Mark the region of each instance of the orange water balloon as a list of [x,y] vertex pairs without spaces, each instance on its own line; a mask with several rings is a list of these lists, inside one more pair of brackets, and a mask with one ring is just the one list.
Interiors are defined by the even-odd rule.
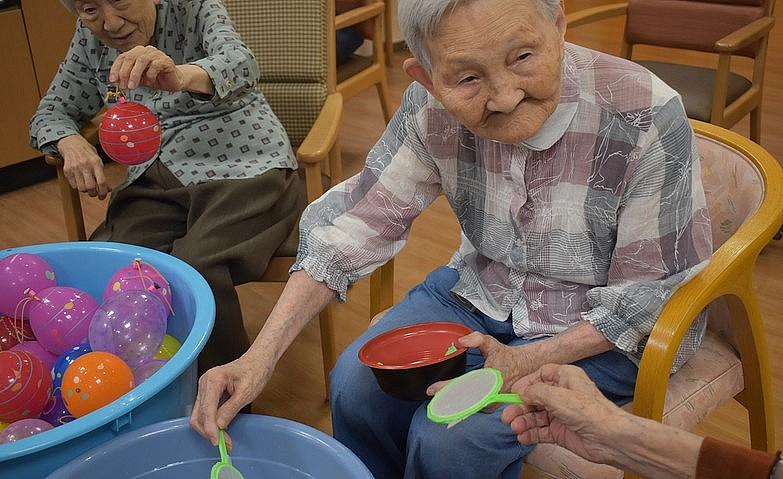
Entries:
[[134,385],[133,374],[130,368],[124,361],[114,354],[103,352],[90,352],[79,357],[66,369],[62,382],[62,396],[67,408],[74,417],[78,418],[88,414],[114,401],[131,390]]

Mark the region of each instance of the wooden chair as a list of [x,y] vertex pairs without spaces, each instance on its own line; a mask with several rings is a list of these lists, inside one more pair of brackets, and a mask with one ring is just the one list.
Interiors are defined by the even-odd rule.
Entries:
[[[384,29],[390,35],[390,14],[384,2],[377,2],[370,5],[359,7],[336,16],[335,23],[336,29],[346,28],[368,20],[373,20],[372,55],[368,57],[355,54],[351,56],[349,60],[337,68],[337,80],[336,91],[342,94],[346,101],[374,85],[377,89],[385,122],[388,123],[393,115],[393,111],[387,77],[384,49]],[[387,52],[391,49],[391,43],[387,36],[385,41]],[[382,19],[386,20],[385,27]]]
[[394,9],[396,3],[395,0],[385,0],[384,23],[384,38],[385,60],[388,67],[392,67],[392,62],[394,51],[393,39],[394,27],[394,20],[396,17]]
[[[639,369],[634,402],[626,407],[635,414],[689,430],[725,401],[735,398],[748,410],[752,448],[775,452],[773,405],[765,334],[752,282],[753,267],[760,252],[776,232],[783,218],[783,171],[775,158],[757,144],[735,133],[713,125],[692,120],[701,156],[702,176],[712,223],[714,255],[707,267],[674,293],[664,308],[648,340]],[[609,466],[590,463],[558,446],[542,443],[529,455],[523,470],[523,478],[545,478],[602,479],[623,477],[623,472]],[[677,350],[688,327],[709,306],[709,326],[701,348],[675,375],[669,375]],[[378,288],[390,296],[393,285],[379,278]],[[373,321],[381,320],[382,312]]]
[[[341,175],[338,135],[342,112],[342,96],[335,92],[334,2],[329,0],[224,0],[232,20],[244,41],[256,55],[261,73],[259,88],[286,129],[295,151],[306,185],[308,204],[319,197],[332,181],[322,176],[322,163],[336,179]],[[59,184],[63,202],[68,239],[74,241],[86,239],[79,192],[71,189],[62,172],[62,159],[49,157],[46,162],[57,167]],[[260,282],[287,282],[289,268],[293,265],[298,247],[299,232],[297,227],[273,256]],[[330,306],[319,315],[324,372],[327,377],[337,357]]]
[[[619,15],[627,16],[621,55],[631,60],[634,45],[641,44],[718,53],[717,68],[713,69],[664,62],[638,61],[681,94],[688,117],[730,128],[750,112],[750,138],[759,144],[761,136],[761,106],[764,83],[764,74],[769,35],[775,21],[773,15],[775,0],[631,0],[627,2],[590,8],[567,15],[568,28],[572,28]],[[749,79],[730,71],[732,56],[744,56],[754,60],[753,76]]]

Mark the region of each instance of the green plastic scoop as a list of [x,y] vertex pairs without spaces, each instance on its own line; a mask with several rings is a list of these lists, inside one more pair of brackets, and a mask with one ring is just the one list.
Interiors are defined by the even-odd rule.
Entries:
[[224,431],[221,429],[219,432],[219,442],[218,447],[220,452],[221,460],[212,466],[210,479],[244,479],[244,476],[233,466],[226,447]]
[[432,421],[438,423],[454,424],[480,411],[491,404],[498,403],[523,404],[523,402],[517,393],[503,394],[499,393],[503,383],[502,375],[499,370],[491,368],[484,368],[471,371],[450,381],[447,385],[437,392],[427,407],[427,416]]

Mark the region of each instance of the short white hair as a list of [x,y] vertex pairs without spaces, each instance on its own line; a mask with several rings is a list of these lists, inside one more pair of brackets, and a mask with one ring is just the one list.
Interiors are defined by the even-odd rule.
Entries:
[[[426,46],[426,41],[436,30],[441,20],[446,14],[452,12],[457,6],[476,0],[398,0],[398,19],[401,31],[411,52],[427,70],[431,71],[431,59]],[[554,22],[561,7],[560,0],[527,0],[535,5],[540,13],[548,20]]]

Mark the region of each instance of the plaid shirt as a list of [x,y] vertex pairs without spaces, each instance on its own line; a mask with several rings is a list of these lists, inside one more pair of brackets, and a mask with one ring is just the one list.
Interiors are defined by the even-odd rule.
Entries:
[[[676,288],[704,267],[711,253],[711,231],[700,174],[700,165],[693,133],[678,95],[650,72],[626,60],[567,44],[562,67],[561,100],[556,110],[534,137],[520,144],[506,144],[474,136],[416,82],[407,89],[401,107],[370,154],[362,171],[333,189],[307,208],[302,220],[299,256],[292,270],[303,269],[339,293],[344,301],[347,286],[370,273],[402,250],[413,220],[443,191],[462,227],[462,243],[450,262],[461,277],[452,291],[498,322],[512,317],[515,334],[525,337],[554,335],[585,319],[632,359],[639,361],[646,340],[662,308]],[[700,345],[706,323],[702,317],[686,335],[673,369],[679,368]]]

